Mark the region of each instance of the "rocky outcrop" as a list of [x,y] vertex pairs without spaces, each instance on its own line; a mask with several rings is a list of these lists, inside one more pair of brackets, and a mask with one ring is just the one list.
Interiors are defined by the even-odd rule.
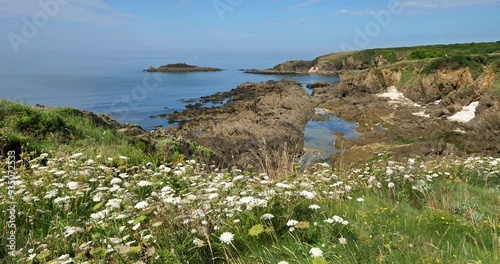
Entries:
[[173,64],[169,64],[158,67],[151,67],[143,71],[150,72],[170,72],[174,73],[193,72],[211,72],[222,71],[221,69],[212,67],[200,67],[192,65],[189,65],[185,63],[177,63]]
[[192,106],[181,113],[175,113],[167,117],[171,120],[183,120],[178,127],[172,127],[169,132],[198,143],[210,149],[225,160],[227,165],[238,165],[245,168],[260,166],[264,158],[268,153],[263,153],[263,149],[291,157],[295,157],[303,152],[304,127],[314,114],[314,107],[309,96],[298,82],[282,80],[284,81],[271,81],[260,83],[245,83],[228,92],[217,94],[202,100],[207,101],[219,101],[228,100],[223,106],[205,108],[201,105]]

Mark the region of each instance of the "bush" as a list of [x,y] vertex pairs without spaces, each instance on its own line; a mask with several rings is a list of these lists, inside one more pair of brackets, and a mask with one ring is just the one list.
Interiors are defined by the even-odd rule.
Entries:
[[452,57],[447,57],[436,59],[429,64],[423,69],[422,73],[429,74],[441,69],[454,70],[461,68],[469,67],[473,73],[476,77],[483,72],[482,64],[472,57],[460,56],[450,56]]

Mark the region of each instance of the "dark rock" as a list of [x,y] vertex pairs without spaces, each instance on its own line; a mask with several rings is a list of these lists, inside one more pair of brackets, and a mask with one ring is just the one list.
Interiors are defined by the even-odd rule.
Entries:
[[225,160],[226,165],[238,165],[246,168],[259,166],[259,161],[265,153],[261,153],[263,146],[268,150],[279,152],[294,157],[302,153],[304,137],[303,131],[306,124],[314,114],[314,107],[309,96],[298,82],[282,80],[259,83],[245,83],[228,92],[217,94],[204,100],[222,100],[227,99],[227,103],[221,106],[210,108],[191,108],[179,113],[170,114],[168,119],[185,119],[177,128],[172,128],[170,132],[198,143],[209,148]]

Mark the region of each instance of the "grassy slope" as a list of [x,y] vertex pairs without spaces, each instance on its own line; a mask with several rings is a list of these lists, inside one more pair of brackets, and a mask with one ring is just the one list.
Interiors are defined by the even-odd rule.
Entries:
[[[23,263],[45,263],[59,258],[91,263],[132,263],[138,260],[154,263],[276,263],[283,260],[293,263],[477,263],[498,263],[500,259],[500,159],[484,158],[462,160],[453,158],[401,164],[388,161],[382,156],[364,166],[340,170],[319,166],[310,173],[297,172],[287,178],[272,180],[263,175],[236,170],[219,172],[194,161],[174,163],[157,151],[149,153],[139,144],[135,144],[112,128],[97,125],[91,119],[80,116],[80,112],[65,108],[37,110],[21,105],[4,101],[0,105],[2,145],[19,137],[24,149],[38,150],[27,158],[31,165],[18,167],[15,200],[17,204],[17,248],[23,249],[17,258]],[[8,176],[2,176],[0,183],[0,224],[3,228],[0,245],[7,245],[7,197]],[[222,232],[234,233],[234,240],[227,244],[220,242]],[[323,257],[312,258],[310,251],[314,246],[322,250]],[[5,247],[0,247],[0,260],[10,260]],[[267,221],[260,219],[266,212],[275,217]],[[314,204],[321,208],[314,210],[308,207]],[[38,155],[43,151],[49,153],[47,157]],[[346,245],[340,243],[340,238],[346,238]],[[337,223],[341,218],[350,223]],[[131,159],[120,159],[120,154]]]
[[416,46],[412,47],[386,48],[334,53],[319,57],[318,59],[330,62],[334,62],[343,59],[348,56],[352,56],[355,60],[369,63],[377,56],[383,56],[389,63],[393,63],[408,60],[421,60],[426,59],[441,58],[447,55],[448,57],[457,56],[492,55],[500,55],[500,41],[496,42],[460,44],[442,45]]

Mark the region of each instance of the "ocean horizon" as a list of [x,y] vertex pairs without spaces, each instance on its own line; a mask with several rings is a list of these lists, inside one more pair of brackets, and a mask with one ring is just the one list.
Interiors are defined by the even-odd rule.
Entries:
[[[304,85],[319,81],[337,82],[338,78],[334,76],[309,75],[305,76],[287,76],[246,74],[240,69],[253,69],[270,68],[284,61],[299,59],[310,60],[315,56],[235,56],[169,56],[165,57],[139,56],[127,56],[123,57],[102,55],[55,57],[33,56],[8,57],[0,63],[0,84],[1,89],[0,98],[32,105],[38,104],[52,107],[65,106],[110,115],[119,121],[137,124],[148,130],[161,126],[168,127],[168,120],[156,116],[183,110],[187,104],[186,99],[194,99],[220,92],[228,91],[245,82],[260,82],[269,80],[292,79]],[[157,66],[178,62],[183,62],[194,65],[222,68],[222,72],[162,73],[148,73],[142,71],[150,66]]]

